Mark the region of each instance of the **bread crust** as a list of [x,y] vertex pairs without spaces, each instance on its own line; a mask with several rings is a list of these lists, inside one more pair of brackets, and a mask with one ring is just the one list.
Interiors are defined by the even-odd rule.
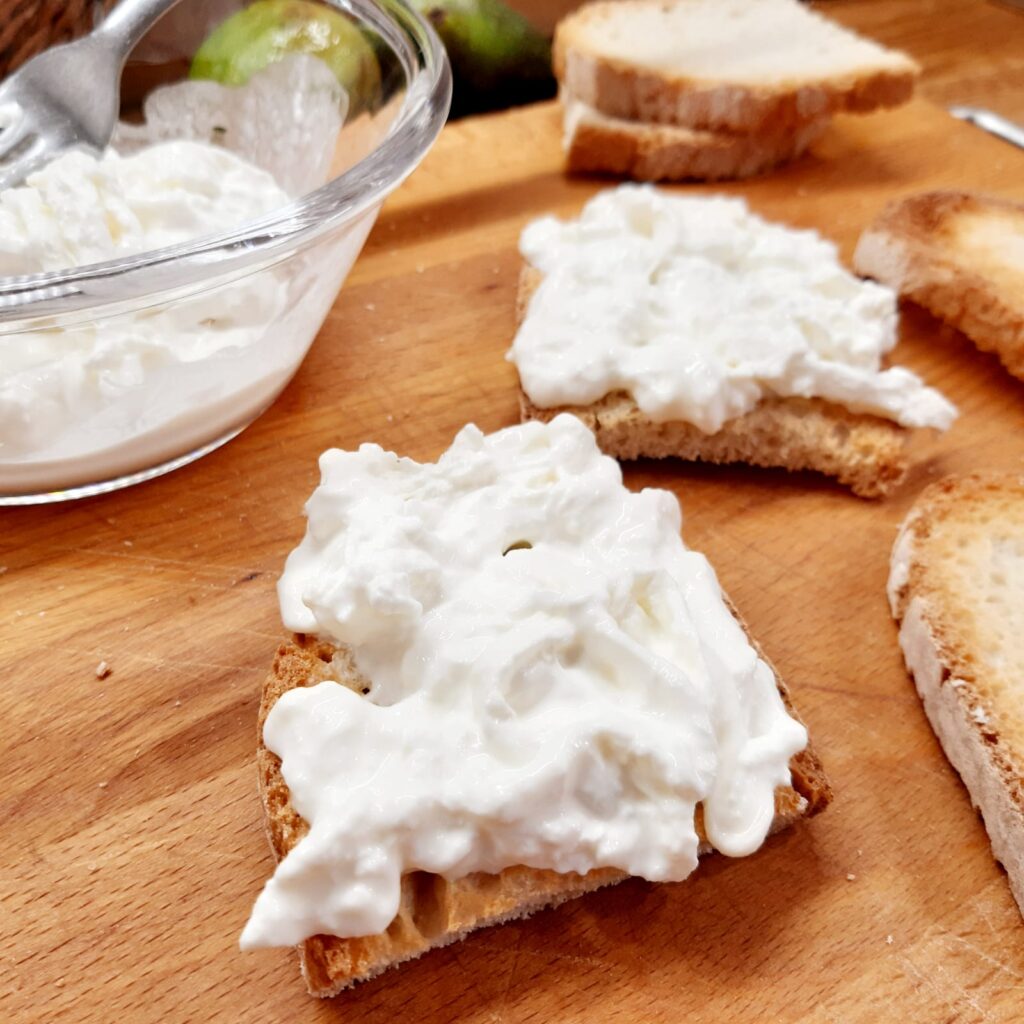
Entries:
[[[824,78],[802,78],[796,74],[768,85],[737,84],[666,73],[589,51],[580,30],[621,5],[622,1],[591,3],[561,21],[556,29],[553,47],[554,70],[562,85],[575,96],[604,113],[617,118],[731,132],[768,131],[784,132],[810,120],[842,112],[861,113],[905,103],[911,96],[921,68],[906,55],[891,51],[893,59],[885,66],[861,68],[858,72]],[[652,6],[652,0],[630,0],[639,6]],[[663,0],[656,0],[654,6],[663,6]]]
[[[619,459],[675,457],[718,464],[741,463],[793,471],[810,470],[829,475],[863,498],[881,498],[896,488],[906,476],[909,463],[906,448],[911,432],[891,421],[874,415],[851,412],[842,406],[820,399],[765,397],[749,412],[726,422],[720,430],[710,435],[683,421],[655,422],[645,415],[626,392],[613,392],[592,405],[539,408],[519,389],[521,419],[547,421],[566,411],[578,417],[593,431],[601,450]],[[518,323],[524,320],[529,302],[543,277],[535,268],[525,264],[521,271],[516,306]]]
[[958,191],[934,191],[910,196],[891,202],[861,236],[853,258],[856,271],[888,284],[901,294],[968,336],[980,350],[995,353],[1011,374],[1024,381],[1024,306],[1019,291],[1011,290],[992,277],[957,243],[956,228],[968,218],[991,217],[994,223],[1010,218],[1019,219],[1024,231],[1024,204]]
[[[403,876],[400,911],[386,932],[379,935],[345,939],[321,934],[306,940],[298,947],[301,970],[311,996],[331,997],[358,981],[367,980],[393,966],[460,939],[473,930],[528,915],[629,877],[622,871],[606,868],[579,875],[515,866],[493,876],[479,873],[451,881],[423,871]],[[268,750],[262,740],[265,720],[276,701],[288,690],[333,679],[360,693],[367,683],[359,674],[349,651],[311,636],[295,634],[280,645],[262,691],[258,723],[257,766],[267,834],[275,858],[278,862],[307,834],[308,826],[292,805],[279,758]],[[817,756],[810,744],[790,761],[792,786],[778,789],[772,833],[819,812],[830,802],[833,793]],[[798,719],[785,686],[769,661],[787,710]],[[697,826],[703,853],[708,851],[698,810]]]
[[986,530],[990,537],[994,525],[1012,514],[1017,538],[1024,534],[1024,477],[982,473],[944,479],[924,490],[902,524],[893,551],[889,590],[892,613],[900,628],[900,646],[929,720],[947,756],[963,780],[974,806],[980,810],[996,858],[1005,866],[1014,897],[1024,915],[1024,756],[1000,724],[1001,708],[997,690],[988,685],[985,650],[960,611],[951,603],[948,581],[943,580],[951,559],[959,556],[959,539]]
[[825,130],[829,118],[820,118],[807,122],[784,134],[731,133],[696,130],[673,125],[645,124],[607,116],[586,106],[571,96],[564,95],[565,125],[564,143],[569,171],[575,173],[607,173],[641,181],[742,179],[767,171],[802,154]]

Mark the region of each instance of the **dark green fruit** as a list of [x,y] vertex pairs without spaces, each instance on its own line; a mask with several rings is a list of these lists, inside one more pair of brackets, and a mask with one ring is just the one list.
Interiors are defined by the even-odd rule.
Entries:
[[434,26],[445,45],[452,66],[455,85],[452,112],[456,116],[543,99],[555,94],[555,84],[551,69],[550,42],[527,19],[498,0],[410,0],[411,5]]

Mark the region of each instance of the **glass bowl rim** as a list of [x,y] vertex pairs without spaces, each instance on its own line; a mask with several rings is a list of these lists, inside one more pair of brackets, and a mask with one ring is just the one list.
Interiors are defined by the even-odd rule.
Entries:
[[378,204],[416,168],[441,131],[450,106],[452,79],[445,48],[429,22],[401,0],[322,0],[343,11],[381,36],[398,58],[406,73],[406,90],[401,107],[383,140],[351,168],[267,215],[225,232],[200,236],[194,240],[107,261],[30,275],[0,276],[0,335],[32,329],[32,321],[102,309],[111,316],[112,307],[133,308],[141,301],[175,289],[204,290],[227,277],[277,264]]

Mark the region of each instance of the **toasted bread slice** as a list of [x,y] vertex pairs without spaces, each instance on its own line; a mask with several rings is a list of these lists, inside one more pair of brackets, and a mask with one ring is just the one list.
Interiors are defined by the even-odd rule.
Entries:
[[[617,869],[600,869],[581,876],[519,866],[509,868],[496,875],[475,874],[453,881],[425,872],[414,872],[403,877],[400,911],[385,934],[347,939],[321,935],[305,940],[299,948],[301,969],[311,995],[329,997],[356,982],[374,977],[385,969],[457,940],[478,928],[526,916],[627,877]],[[271,672],[264,684],[259,716],[257,762],[268,835],[275,858],[280,861],[307,833],[307,824],[294,809],[280,769],[281,761],[263,745],[263,725],[270,710],[282,694],[293,688],[332,679],[360,692],[365,686],[348,651],[311,637],[296,635],[279,646]],[[792,786],[777,790],[773,832],[821,811],[831,799],[831,788],[811,745],[790,760]],[[775,672],[778,688],[791,715],[796,717],[786,688]],[[697,810],[702,853],[708,850]]]
[[938,191],[913,195],[889,204],[860,238],[853,261],[858,272],[880,280],[966,334],[981,350],[995,352],[1012,375],[1024,380],[1024,204],[954,191]]
[[569,171],[581,173],[592,172],[614,174],[642,181],[742,179],[767,171],[802,154],[811,143],[821,135],[828,123],[827,117],[811,120],[786,133],[772,135],[702,131],[674,125],[649,124],[611,117],[564,93],[562,99],[564,114],[564,144]]
[[861,38],[793,0],[620,0],[590,4],[564,19],[556,29],[553,58],[557,77],[572,95],[611,117],[725,131],[780,131],[839,111],[864,112],[905,102],[911,95],[920,68],[906,55]]
[[[641,411],[630,396],[618,391],[589,406],[539,408],[520,390],[521,419],[548,421],[563,411],[578,416],[594,432],[601,450],[619,459],[676,457],[714,463],[741,463],[793,471],[812,470],[833,477],[860,497],[875,498],[889,493],[904,480],[909,464],[906,448],[911,432],[886,418],[855,412],[821,399],[765,397],[749,412],[726,422],[721,430],[709,435],[688,422],[655,423]],[[517,299],[517,320],[523,322],[530,299],[544,276],[534,268],[525,264],[520,275]]]
[[900,624],[900,644],[930,722],[949,760],[961,776],[974,805],[980,810],[996,857],[1005,866],[1014,897],[1024,914],[1024,476],[974,475],[944,480],[924,490],[902,526],[893,551],[888,593],[894,617]]

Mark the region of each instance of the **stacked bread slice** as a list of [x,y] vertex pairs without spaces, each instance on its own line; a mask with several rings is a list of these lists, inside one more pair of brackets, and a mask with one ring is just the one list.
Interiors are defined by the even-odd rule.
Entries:
[[560,23],[555,34],[554,62],[565,112],[565,144],[570,171],[615,173],[641,180],[719,179],[749,177],[799,155],[820,135],[835,112],[865,112],[906,102],[920,70],[911,58],[856,35],[792,0],[610,0],[589,4]]

